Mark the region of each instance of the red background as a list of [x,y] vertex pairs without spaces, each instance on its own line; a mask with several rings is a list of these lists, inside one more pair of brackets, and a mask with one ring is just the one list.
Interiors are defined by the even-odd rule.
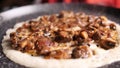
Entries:
[[93,4],[100,5],[113,7],[118,8],[120,8],[120,0],[62,0],[64,1],[60,0],[44,0],[41,2],[46,3],[46,2],[51,3],[55,3],[61,1],[67,3],[80,2],[88,3],[89,4]]

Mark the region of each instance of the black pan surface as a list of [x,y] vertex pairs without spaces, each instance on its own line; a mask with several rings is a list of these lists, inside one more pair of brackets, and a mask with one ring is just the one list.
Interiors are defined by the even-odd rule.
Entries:
[[[110,20],[114,21],[120,24],[120,9],[116,9],[108,7],[105,7],[93,5],[84,4],[80,3],[74,4],[68,4],[59,3],[55,4],[51,4],[37,5],[33,5],[25,6],[18,8],[14,9],[4,12],[0,13],[0,44],[3,38],[3,35],[5,35],[6,30],[13,27],[16,23],[23,21],[29,20],[30,19],[35,18],[42,15],[54,14],[60,12],[62,10],[71,10],[75,12],[84,12],[88,14],[97,15],[103,15],[107,16]],[[10,60],[6,57],[5,56],[2,51],[2,47],[0,45],[0,68],[25,68],[25,67],[15,63]],[[120,63],[119,61],[108,65],[106,65],[99,68],[120,68]]]

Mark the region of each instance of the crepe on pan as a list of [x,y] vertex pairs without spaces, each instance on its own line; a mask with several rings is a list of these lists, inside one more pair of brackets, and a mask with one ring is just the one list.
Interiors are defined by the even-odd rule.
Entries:
[[16,24],[13,28],[7,30],[2,42],[3,51],[6,56],[13,61],[21,65],[23,65],[27,67],[42,68],[90,68],[102,66],[120,60],[120,54],[119,50],[120,48],[119,44],[120,40],[120,26],[116,23],[112,21],[111,21],[104,16],[100,16],[88,15],[84,13],[80,12],[75,13],[71,11],[62,11],[61,13],[57,14],[40,16],[38,18]]

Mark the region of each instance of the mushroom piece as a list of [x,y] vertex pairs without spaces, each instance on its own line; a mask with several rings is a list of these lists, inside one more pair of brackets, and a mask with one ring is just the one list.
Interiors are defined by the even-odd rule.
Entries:
[[71,37],[69,35],[67,31],[56,31],[55,34],[56,35],[55,40],[56,42],[63,43],[71,41]]
[[74,35],[73,37],[73,41],[77,41],[79,43],[77,44],[82,44],[84,42],[84,38],[82,38],[82,37],[78,35]]
[[109,25],[111,30],[116,30],[116,28],[115,23],[114,25],[113,23]]
[[43,37],[41,37],[38,41],[37,39],[36,46],[37,52],[39,55],[43,55],[47,54],[50,50],[50,47],[52,47],[51,43],[52,45],[52,41],[50,39]]
[[88,35],[86,31],[82,31],[81,34],[81,38],[82,36],[85,40],[86,39],[88,38]]
[[106,38],[108,39],[104,39],[100,41],[100,47],[105,48],[103,49],[107,49],[114,48],[116,45],[116,41],[110,38]]
[[101,39],[101,36],[99,32],[95,32],[92,36],[92,39],[97,41]]
[[87,45],[84,45],[77,47],[74,49],[73,49],[72,53],[72,57],[75,58],[87,58],[91,56],[92,55],[92,51]]

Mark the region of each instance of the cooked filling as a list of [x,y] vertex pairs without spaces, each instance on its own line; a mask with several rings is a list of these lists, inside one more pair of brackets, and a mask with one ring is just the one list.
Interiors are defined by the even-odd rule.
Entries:
[[17,50],[27,53],[33,56],[42,56],[45,58],[50,59],[48,58],[62,59],[81,58],[87,58],[96,55],[96,53],[92,46],[96,46],[96,48],[102,49],[106,51],[115,47],[116,47],[117,42],[117,38],[118,34],[116,30],[116,26],[113,22],[106,20],[108,19],[104,16],[100,16],[86,15],[85,13],[81,13],[81,12],[76,13],[69,11],[63,11],[57,15],[53,14],[54,15],[42,16],[37,20],[32,20],[26,23],[24,23],[21,27],[17,28],[16,32],[12,32],[10,35],[10,39],[12,43],[12,47]]

